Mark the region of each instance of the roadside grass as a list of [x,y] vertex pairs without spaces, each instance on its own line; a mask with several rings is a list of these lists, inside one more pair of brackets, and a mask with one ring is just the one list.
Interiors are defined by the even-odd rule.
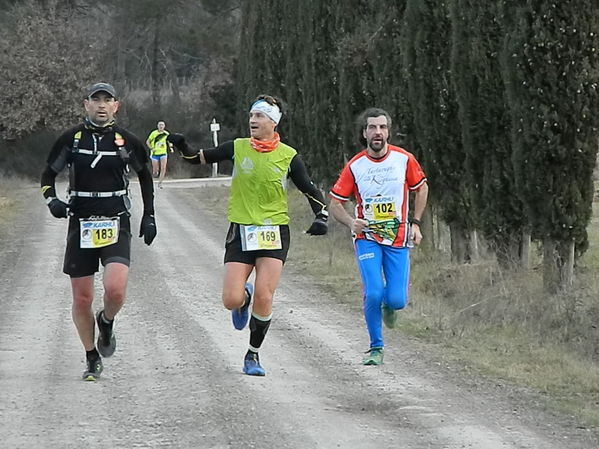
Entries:
[[[591,247],[579,262],[574,290],[560,295],[548,295],[543,292],[539,250],[533,251],[532,269],[504,273],[491,258],[462,266],[451,263],[450,254],[440,251],[430,256],[417,249],[412,252],[410,303],[400,316],[400,324],[397,330],[418,340],[443,360],[462,367],[465,371],[478,373],[494,380],[532,389],[546,399],[548,406],[574,417],[582,426],[599,428],[599,281],[596,275],[599,270],[599,217],[593,219],[588,231]],[[339,302],[361,309],[361,286],[348,230],[330,219],[330,235],[314,238],[303,233],[313,218],[304,198],[298,191],[290,191],[290,211],[293,243],[289,258],[294,267],[309,275]]]
[[19,189],[28,183],[24,180],[20,178],[5,176],[0,176],[0,224],[6,223],[15,211],[18,199],[17,193]]

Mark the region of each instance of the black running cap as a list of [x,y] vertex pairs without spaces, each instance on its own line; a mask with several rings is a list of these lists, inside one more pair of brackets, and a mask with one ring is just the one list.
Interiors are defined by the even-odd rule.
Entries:
[[116,99],[117,97],[116,90],[111,84],[100,82],[101,83],[96,83],[92,85],[87,88],[86,98],[88,98],[99,92],[105,92],[111,96]]

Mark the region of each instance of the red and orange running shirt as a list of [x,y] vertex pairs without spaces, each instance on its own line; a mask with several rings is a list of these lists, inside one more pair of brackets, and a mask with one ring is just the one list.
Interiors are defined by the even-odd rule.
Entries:
[[364,149],[352,158],[343,169],[337,181],[331,190],[329,195],[338,200],[344,202],[354,196],[356,201],[355,217],[367,220],[370,224],[369,228],[372,232],[358,234],[353,238],[373,240],[381,244],[398,247],[405,247],[408,243],[409,228],[407,221],[409,206],[409,191],[418,190],[426,181],[426,177],[420,165],[414,156],[402,148],[388,144],[388,152],[382,159],[371,158]]

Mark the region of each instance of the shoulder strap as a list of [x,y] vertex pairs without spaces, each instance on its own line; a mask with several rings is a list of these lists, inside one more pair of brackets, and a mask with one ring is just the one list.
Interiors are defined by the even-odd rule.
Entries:
[[81,129],[74,134],[73,143],[73,148],[72,146],[73,152],[77,152],[78,150],[79,142],[81,138],[82,134]]
[[134,152],[128,149],[127,150],[125,139],[122,134],[115,130],[115,139],[114,141],[119,153],[125,162],[129,164],[133,169],[134,171],[138,172],[144,167],[138,160],[135,156]]

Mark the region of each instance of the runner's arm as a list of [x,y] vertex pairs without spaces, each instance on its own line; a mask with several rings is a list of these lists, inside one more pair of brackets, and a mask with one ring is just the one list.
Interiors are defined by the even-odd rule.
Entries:
[[133,137],[129,137],[129,140],[133,146],[133,156],[140,162],[136,171],[139,181],[144,209],[144,215],[154,215],[154,189],[152,176],[148,164],[149,159],[147,153],[140,140]]
[[367,226],[368,222],[362,219],[354,218],[347,212],[344,206],[344,202],[332,197],[329,205],[329,209],[333,217],[339,222],[347,226],[350,230],[356,234],[362,233]]
[[183,135],[174,133],[170,133],[167,139],[168,142],[173,144],[181,153],[184,160],[193,165],[213,163],[228,160],[232,160],[234,155],[234,146],[233,141],[228,141],[216,147],[203,150],[196,151],[190,147]]
[[157,234],[157,229],[154,214],[154,190],[152,176],[149,167],[149,158],[142,142],[131,134],[128,141],[133,145],[133,157],[138,161],[134,165],[138,178],[142,195],[143,207],[143,213],[140,224],[139,238],[143,237],[144,241],[146,245],[151,245]]
[[292,160],[290,166],[290,170],[289,174],[294,184],[306,197],[314,214],[317,215],[322,214],[328,218],[328,213],[325,202],[324,196],[320,190],[315,186],[308,176],[306,168],[299,154],[296,154]]
[[199,157],[202,158],[202,163],[206,164],[220,162],[226,160],[233,160],[234,154],[234,141],[228,141],[216,147],[203,150],[200,150]]
[[414,221],[412,222],[410,227],[411,237],[415,245],[418,245],[422,239],[422,234],[420,228],[420,221],[424,212],[427,203],[428,191],[428,185],[425,181],[415,192],[414,203],[414,212],[413,217]]
[[70,155],[70,150],[69,146],[72,142],[69,141],[76,132],[70,129],[57,139],[52,148],[47,159],[47,165],[41,175],[41,185],[42,195],[46,200],[57,197],[55,186],[55,180],[57,176],[68,164]]
[[148,167],[145,164],[142,169],[137,173],[139,181],[144,209],[144,214],[154,215],[154,192],[152,176]]
[[68,164],[70,155],[70,149],[68,145],[68,139],[72,137],[71,130],[61,136],[55,143],[47,160],[47,165],[41,175],[41,186],[42,194],[52,215],[57,218],[66,218],[68,214],[68,204],[57,198],[55,183],[56,177]]
[[55,179],[58,174],[48,165],[47,165],[41,175],[41,188],[44,199],[52,198],[56,197]]

